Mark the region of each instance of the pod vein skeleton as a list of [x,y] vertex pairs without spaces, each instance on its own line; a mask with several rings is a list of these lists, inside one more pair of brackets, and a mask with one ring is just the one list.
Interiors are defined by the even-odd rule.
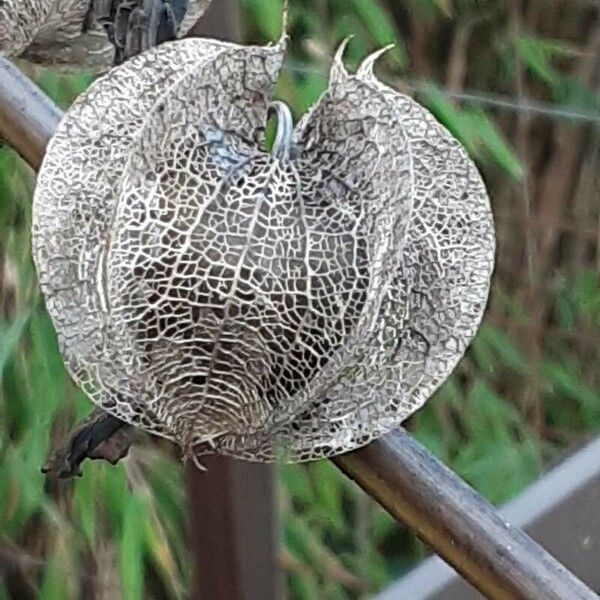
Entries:
[[[423,404],[454,368],[477,329],[487,298],[494,253],[494,232],[487,194],[477,170],[457,141],[422,107],[378,81],[371,70],[379,53],[367,59],[354,76],[344,70],[342,46],[334,61],[328,90],[292,132],[289,110],[271,97],[285,53],[285,39],[270,47],[247,47],[208,40],[189,39],[164,45],[132,59],[96,82],[70,109],[51,142],[40,173],[34,203],[34,254],[46,300],[69,371],[97,405],[128,423],[179,442],[192,457],[213,451],[252,460],[271,461],[282,451],[288,460],[300,461],[334,455],[365,444],[393,428]],[[265,151],[264,132],[269,113],[274,107],[280,120],[273,152]]]

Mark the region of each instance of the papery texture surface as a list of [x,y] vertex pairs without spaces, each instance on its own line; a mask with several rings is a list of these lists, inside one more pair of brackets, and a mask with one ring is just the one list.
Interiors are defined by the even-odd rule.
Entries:
[[309,460],[351,450],[392,429],[423,404],[453,370],[476,331],[486,304],[494,256],[494,231],[488,197],[478,171],[458,142],[420,104],[377,81],[372,72],[374,55],[353,75],[344,69],[341,49],[333,63],[329,88],[282,147],[272,152],[265,150],[265,129],[284,52],[284,42],[265,47],[244,47],[207,40],[183,40],[153,50],[110,72],[77,101],[61,124],[49,148],[39,179],[34,208],[34,252],[43,291],[69,371],[95,403],[124,420],[177,441],[194,456],[215,451],[254,460],[274,460],[280,451],[290,460]]

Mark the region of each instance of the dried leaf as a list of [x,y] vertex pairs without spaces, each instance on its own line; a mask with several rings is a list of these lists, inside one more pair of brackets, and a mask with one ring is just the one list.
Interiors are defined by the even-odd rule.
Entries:
[[51,478],[68,478],[81,475],[80,465],[87,458],[94,460],[105,460],[114,465],[126,456],[132,442],[132,428],[105,412],[97,409],[75,427],[65,442],[52,452],[41,471]]

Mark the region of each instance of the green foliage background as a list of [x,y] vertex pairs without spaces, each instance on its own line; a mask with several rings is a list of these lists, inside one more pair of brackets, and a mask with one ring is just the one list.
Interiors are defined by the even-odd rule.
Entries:
[[[415,94],[462,141],[477,161],[489,185],[498,226],[498,264],[492,298],[484,325],[456,373],[407,425],[415,435],[495,504],[511,498],[566,452],[582,444],[600,429],[600,382],[597,368],[600,344],[600,205],[599,158],[600,8],[592,3],[540,0],[523,3],[486,0],[291,0],[292,49],[278,91],[299,117],[325,89],[329,59],[340,40],[353,33],[347,59],[351,67],[372,50],[389,43],[397,45],[381,62],[381,78]],[[40,471],[51,440],[61,435],[91,407],[66,376],[37,286],[28,246],[34,176],[10,149],[0,148],[0,599],[184,598],[190,572],[185,547],[185,508],[182,470],[171,447],[148,442],[137,449],[126,462],[114,468],[90,463],[75,484],[46,485]],[[359,598],[376,591],[427,554],[425,548],[347,480],[327,461],[279,468],[283,539],[282,552],[291,598],[306,600]],[[282,3],[277,0],[241,0],[245,39],[261,43],[279,37]],[[92,81],[86,73],[69,76],[28,68],[43,88],[64,108]]]

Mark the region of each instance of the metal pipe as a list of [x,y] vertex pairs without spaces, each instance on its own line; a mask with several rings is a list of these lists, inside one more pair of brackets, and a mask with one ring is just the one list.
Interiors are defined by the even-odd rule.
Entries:
[[36,172],[40,167],[46,146],[61,118],[61,111],[31,80],[24,75],[7,59],[0,57],[0,137],[13,147]]
[[496,512],[492,506],[406,432],[400,429],[360,449],[332,459],[335,464],[387,510],[394,517],[405,524],[420,538],[483,594],[489,598],[501,600],[597,600],[598,596],[519,528],[512,526]]
[[[403,430],[399,430],[356,451],[334,458],[334,463],[398,520],[403,522],[427,544],[486,596],[496,600],[597,600],[598,596],[523,532],[502,519],[486,501]],[[5,60],[0,58],[0,137],[12,144],[35,170],[39,167],[46,143],[60,118],[60,111],[30,82]],[[202,485],[193,494],[202,494]]]

